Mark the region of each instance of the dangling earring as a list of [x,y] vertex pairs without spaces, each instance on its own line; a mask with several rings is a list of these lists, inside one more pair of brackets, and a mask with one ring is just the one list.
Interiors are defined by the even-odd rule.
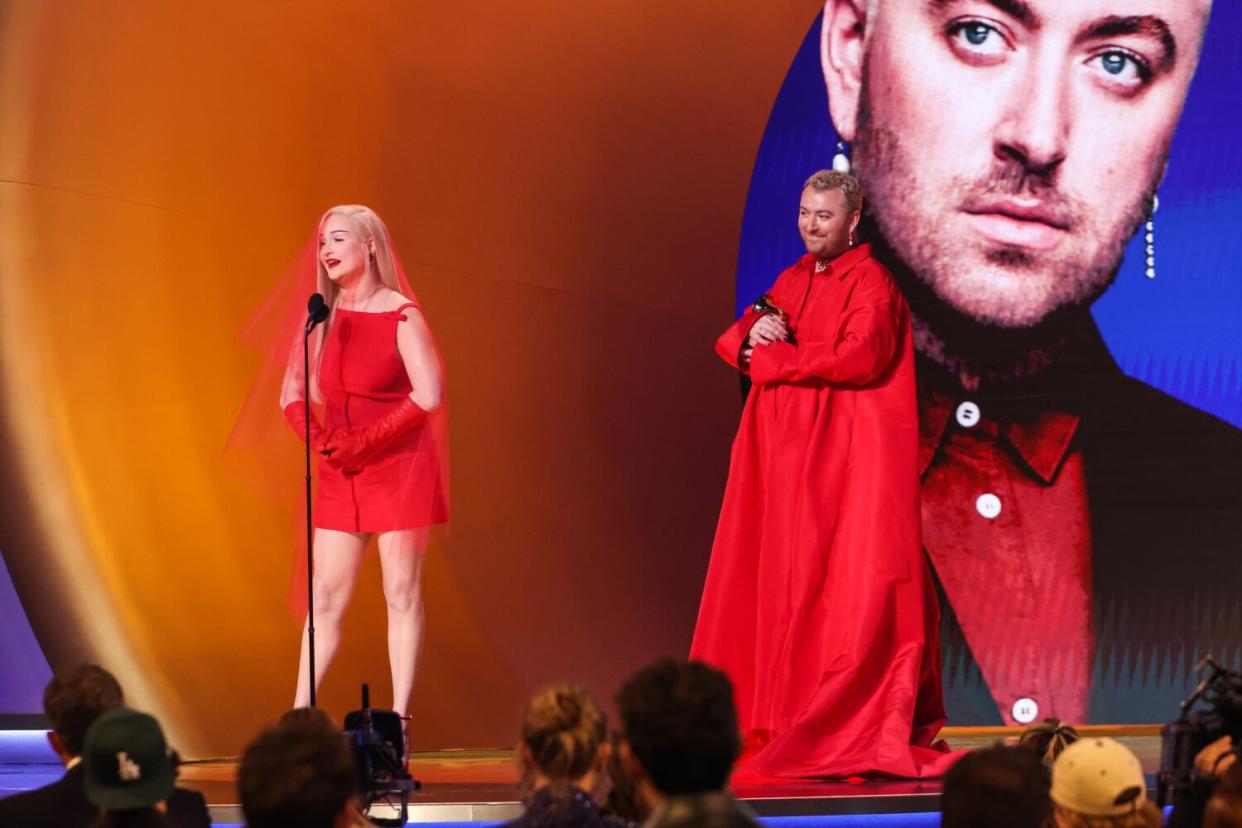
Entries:
[[837,172],[850,174],[851,168],[851,163],[846,146],[842,141],[838,140],[837,145],[837,151],[832,160],[832,169]]
[[1153,194],[1150,210],[1145,227],[1145,274],[1147,279],[1152,280],[1156,277],[1154,238],[1154,217],[1159,205],[1158,195]]
[[855,233],[852,228],[849,232],[848,243],[850,247],[855,246],[856,242]]

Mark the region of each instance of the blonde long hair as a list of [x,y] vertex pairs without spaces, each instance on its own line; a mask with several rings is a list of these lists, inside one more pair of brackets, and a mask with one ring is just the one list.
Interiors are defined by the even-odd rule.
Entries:
[[[360,240],[374,239],[374,253],[368,260],[380,283],[385,287],[401,294],[402,290],[396,258],[387,226],[375,211],[365,205],[348,204],[332,206],[322,215],[318,223],[318,233],[322,235],[323,227],[331,216],[338,215],[347,219]],[[316,289],[324,298],[326,304],[333,312],[325,322],[317,328],[312,373],[312,396],[315,402],[323,402],[318,382],[321,354],[335,316],[335,310],[340,299],[340,288],[329,276],[322,260],[316,254]]]
[[[370,260],[381,284],[386,287],[400,293],[401,289],[397,273],[396,259],[387,227],[379,216],[370,208],[363,205],[339,205],[329,208],[320,219],[318,225],[321,234],[324,225],[331,216],[339,215],[347,219],[361,240],[374,239],[374,257]],[[323,262],[316,256],[317,276],[317,290],[323,295],[328,306],[334,309],[339,298],[339,288],[329,277]]]

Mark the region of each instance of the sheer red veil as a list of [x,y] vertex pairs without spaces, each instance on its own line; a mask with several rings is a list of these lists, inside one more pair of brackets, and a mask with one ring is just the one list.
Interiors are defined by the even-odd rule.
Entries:
[[[303,333],[309,296],[317,292],[323,294],[334,312],[338,293],[318,261],[320,227],[329,214],[342,211],[367,215],[367,229],[375,235],[377,265],[384,283],[423,310],[411,286],[382,221],[369,209],[351,205],[328,210],[293,262],[242,329],[241,339],[260,354],[260,364],[226,443],[225,456],[274,507],[293,517],[294,576],[290,588],[290,606],[301,615],[306,609],[305,509],[302,443],[288,425],[278,402],[286,370],[303,359]],[[449,468],[447,406],[444,402],[427,419],[420,432],[418,452],[435,466],[437,485],[416,495],[429,501],[417,504],[416,514],[448,514],[449,492]],[[309,346],[312,409],[322,422],[322,401],[316,380],[319,352],[336,313],[310,335]],[[447,519],[439,524],[408,527],[443,536],[448,530]],[[428,507],[437,498],[445,508],[436,511]]]

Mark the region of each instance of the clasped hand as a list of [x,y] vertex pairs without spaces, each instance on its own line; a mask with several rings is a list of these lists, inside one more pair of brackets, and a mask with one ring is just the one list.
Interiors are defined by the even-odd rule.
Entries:
[[755,347],[767,345],[788,340],[788,331],[784,320],[780,315],[773,313],[766,313],[751,327],[745,345],[740,354],[740,360],[743,366],[748,364]]
[[365,453],[355,432],[335,427],[331,432],[321,436],[311,448],[317,452],[331,465],[343,471],[350,472],[357,471],[362,463]]

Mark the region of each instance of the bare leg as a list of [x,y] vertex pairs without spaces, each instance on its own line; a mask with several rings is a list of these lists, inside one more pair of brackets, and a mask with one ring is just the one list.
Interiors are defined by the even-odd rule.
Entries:
[[[316,529],[314,537],[314,581],[313,588],[315,635],[315,687],[318,688],[339,644],[342,618],[351,598],[358,570],[369,538],[369,534]],[[308,635],[304,626],[294,707],[309,706],[310,694],[308,679]]]
[[426,532],[422,530],[403,530],[379,534],[378,541],[379,551],[388,618],[388,643],[393,689],[393,708],[399,715],[407,715],[416,669],[424,638],[424,611],[421,590],[421,576],[425,547]]

